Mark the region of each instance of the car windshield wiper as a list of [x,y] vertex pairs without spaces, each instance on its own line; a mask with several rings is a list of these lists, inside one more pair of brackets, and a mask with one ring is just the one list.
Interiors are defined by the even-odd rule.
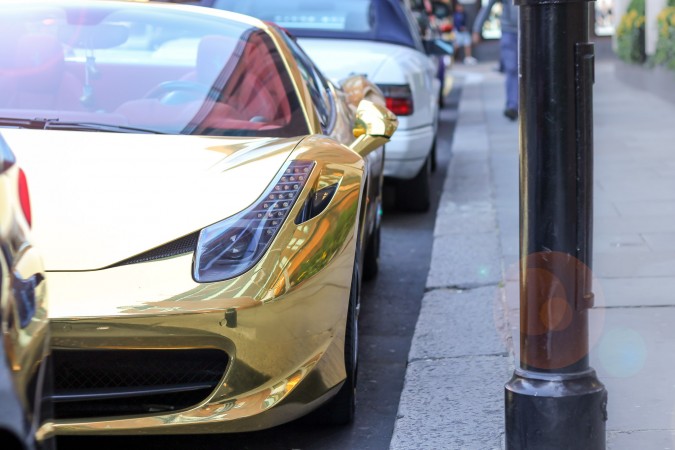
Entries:
[[61,121],[56,119],[54,120],[45,120],[44,129],[80,130],[85,131],[101,131],[108,132],[131,133],[167,134],[160,131],[119,125],[98,123],[94,122],[79,122]]
[[98,123],[94,122],[84,122],[62,121],[58,119],[49,119],[37,118],[33,119],[13,118],[6,118],[0,117],[0,126],[12,126],[21,128],[40,129],[51,129],[112,132],[125,133],[139,133],[166,134],[160,131],[146,129],[119,125]]
[[0,126],[11,126],[20,128],[43,129],[44,127],[45,121],[41,119],[32,119],[16,118],[0,117]]

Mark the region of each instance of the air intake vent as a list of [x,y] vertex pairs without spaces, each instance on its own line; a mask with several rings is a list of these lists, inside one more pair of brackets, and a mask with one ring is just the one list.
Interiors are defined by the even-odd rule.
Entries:
[[199,231],[175,240],[168,243],[129,258],[114,264],[108,267],[115,267],[133,264],[146,262],[194,252],[199,238]]
[[66,350],[56,349],[52,352],[54,367],[54,392],[55,418],[79,418],[151,413],[184,409],[199,403],[207,398],[218,385],[228,364],[228,354],[216,349],[144,350]]

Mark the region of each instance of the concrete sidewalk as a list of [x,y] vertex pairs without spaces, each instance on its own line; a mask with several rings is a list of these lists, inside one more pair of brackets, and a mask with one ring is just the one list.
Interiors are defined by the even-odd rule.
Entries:
[[[513,372],[518,344],[518,125],[502,117],[504,101],[503,77],[490,64],[454,68],[462,93],[450,167],[438,211],[430,274],[409,356],[405,383],[391,445],[391,449],[503,449],[504,428],[503,387]],[[596,66],[596,82],[594,91],[595,175],[594,289],[597,300],[591,316],[593,341],[591,364],[609,392],[607,441],[609,449],[675,449],[675,360],[671,352],[675,345],[675,104],[616,81],[613,61],[599,61]]]

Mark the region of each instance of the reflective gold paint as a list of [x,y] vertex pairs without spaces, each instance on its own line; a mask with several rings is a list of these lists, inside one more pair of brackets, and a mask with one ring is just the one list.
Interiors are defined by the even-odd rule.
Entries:
[[360,102],[356,113],[355,128],[360,128],[364,130],[363,134],[367,134],[378,137],[390,138],[396,130],[398,123],[397,117],[385,107],[365,99]]
[[397,117],[385,107],[379,104],[363,99],[357,108],[354,129],[354,136],[358,138],[351,144],[351,148],[363,156],[385,144],[397,129],[398,123]]
[[[272,247],[256,266],[242,276],[218,283],[199,284],[190,279],[192,255],[92,272],[50,274],[55,298],[69,298],[68,304],[53,321],[53,345],[58,348],[221,348],[230,355],[231,361],[218,389],[204,403],[186,411],[134,417],[57,421],[56,428],[58,433],[127,433],[135,431],[165,433],[241,431],[274,425],[301,415],[315,407],[315,400],[331,393],[344,379],[343,353],[344,329],[356,242],[359,200],[363,181],[363,160],[345,149],[332,154],[329,164],[321,156],[326,150],[315,144],[322,138],[310,138],[294,152],[293,158],[317,160],[317,165],[305,189],[316,187],[323,176],[334,182],[338,176],[340,186],[327,211],[298,226],[291,219],[285,222]],[[227,311],[236,311],[236,327],[228,327],[224,319]],[[165,289],[160,280],[170,280],[172,295],[162,298]],[[295,216],[303,205],[297,202],[290,217]],[[93,317],[86,312],[99,308],[100,314]],[[124,298],[124,306],[113,306]],[[296,398],[283,400],[294,393]],[[326,139],[327,144],[340,146]],[[87,303],[98,306],[89,309]]]
[[[41,130],[3,129],[3,135],[20,159],[29,179],[34,210],[33,235],[40,248],[47,270],[90,270],[103,268],[195,231],[237,213],[252,203],[262,194],[302,137],[288,139],[184,136]],[[68,177],[61,177],[53,168],[63,166],[65,160],[71,172]]]
[[[321,136],[322,129],[303,80],[278,32],[259,20],[246,18],[252,25],[265,29],[279,48],[298,95],[312,135],[284,146],[288,158],[315,161],[316,165],[298,201],[268,250],[257,264],[241,276],[219,282],[201,284],[192,280],[192,254],[107,269],[48,273],[53,302],[51,327],[55,349],[220,349],[229,355],[229,363],[216,389],[202,402],[184,410],[142,415],[59,420],[53,425],[58,434],[215,433],[256,430],[286,422],[310,412],[336,393],[346,376],[344,364],[345,329],[354,262],[357,251],[364,251],[367,232],[373,229],[378,212],[369,206],[380,204],[382,152],[374,152],[395,129],[395,120],[374,106],[364,103],[361,120],[367,133],[353,141],[354,113],[344,100],[347,95],[366,97],[378,94],[366,80],[344,92],[330,87],[336,98],[336,120],[329,137]],[[225,171],[233,161],[244,164],[270,161],[261,144],[259,160],[232,149],[226,139],[206,138],[202,147],[228,157],[212,166]],[[338,188],[325,211],[299,225],[294,220],[311,190],[337,184]],[[239,20],[240,15],[211,10],[207,13]],[[236,208],[224,207],[222,211],[232,214]],[[256,186],[253,191],[256,196],[263,191]],[[249,193],[250,185],[241,189]]]

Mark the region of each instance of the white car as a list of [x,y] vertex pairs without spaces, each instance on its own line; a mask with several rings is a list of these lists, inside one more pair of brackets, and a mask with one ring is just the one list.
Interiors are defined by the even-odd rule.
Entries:
[[387,100],[387,107],[399,117],[399,126],[396,133],[386,146],[384,175],[396,183],[395,204],[399,209],[409,211],[426,211],[430,204],[430,173],[435,161],[435,147],[441,84],[438,63],[427,55],[414,18],[406,5],[400,0],[344,0],[336,1],[318,0],[309,2],[305,0],[202,0],[203,5],[249,15],[273,22],[290,31],[325,75],[338,80],[355,73],[364,74],[381,88]]

